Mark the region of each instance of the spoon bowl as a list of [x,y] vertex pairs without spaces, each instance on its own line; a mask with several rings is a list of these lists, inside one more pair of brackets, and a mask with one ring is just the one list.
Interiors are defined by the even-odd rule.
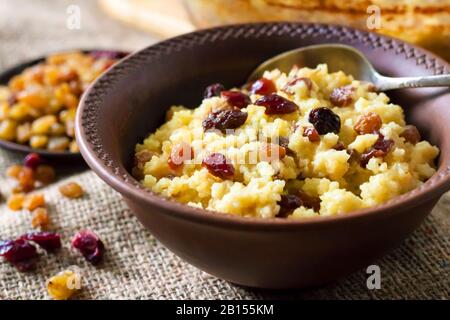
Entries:
[[378,73],[366,57],[358,50],[350,46],[341,44],[322,44],[308,46],[288,51],[277,55],[261,63],[249,76],[248,81],[252,82],[262,77],[265,71],[276,69],[286,73],[294,66],[315,68],[319,64],[326,63],[330,72],[342,71],[347,74],[351,74],[356,79],[367,81],[373,83],[377,91],[383,91],[404,88],[450,86],[450,75],[423,76],[415,77],[404,77],[394,78],[384,76]]

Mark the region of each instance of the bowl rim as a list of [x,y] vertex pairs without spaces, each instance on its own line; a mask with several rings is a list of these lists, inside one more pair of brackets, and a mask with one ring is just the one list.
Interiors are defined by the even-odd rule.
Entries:
[[[44,61],[49,56],[55,54],[59,54],[75,52],[89,53],[98,52],[116,52],[121,54],[128,55],[130,52],[124,50],[120,50],[107,48],[93,48],[76,48],[51,51],[33,58],[27,59],[12,65],[0,72],[0,86],[5,86],[12,78],[28,68],[35,66]],[[79,160],[83,160],[81,152],[60,151],[52,151],[45,149],[35,149],[26,144],[22,144],[11,141],[0,139],[0,148],[7,150],[24,154],[31,153],[36,153],[48,159],[52,158],[57,159]]]
[[[133,53],[123,59],[91,84],[81,99],[76,118],[76,135],[80,150],[86,162],[100,178],[126,198],[137,200],[142,203],[157,207],[166,213],[191,222],[237,229],[248,229],[264,231],[273,230],[290,230],[294,231],[300,228],[307,228],[322,224],[331,224],[370,218],[380,218],[390,215],[395,215],[398,209],[405,210],[422,204],[431,199],[436,198],[436,194],[441,195],[450,189],[450,167],[445,159],[443,164],[435,174],[420,186],[407,193],[396,197],[380,205],[358,210],[345,214],[298,219],[272,218],[267,219],[252,217],[245,217],[192,207],[164,197],[144,188],[128,171],[111,165],[107,155],[97,148],[88,140],[84,121],[89,121],[85,114],[88,101],[102,85],[104,81],[113,75],[123,71],[121,66],[140,55],[162,48],[166,48],[172,43],[180,42],[211,33],[246,28],[276,27],[281,28],[289,26],[293,28],[315,28],[319,30],[325,29],[332,32],[338,30],[355,32],[371,38],[371,41],[388,41],[392,43],[400,44],[422,56],[426,56],[436,61],[447,73],[450,69],[450,64],[441,58],[426,50],[398,39],[354,28],[330,24],[286,22],[263,22],[259,23],[247,23],[222,26],[199,30],[161,41]],[[411,59],[405,56],[404,59]],[[152,214],[149,209],[148,214]]]

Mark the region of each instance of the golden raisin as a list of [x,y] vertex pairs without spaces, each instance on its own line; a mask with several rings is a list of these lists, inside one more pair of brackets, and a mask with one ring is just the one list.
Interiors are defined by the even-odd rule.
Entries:
[[16,135],[17,122],[16,122],[12,120],[8,119],[1,122],[0,123],[0,139],[6,140],[10,141],[15,139]]
[[371,112],[368,113],[363,115],[361,115],[358,117],[354,126],[354,130],[359,134],[361,135],[366,134],[370,134],[376,132],[380,129],[382,125],[382,121],[380,116],[378,114]]
[[22,169],[22,166],[20,165],[13,165],[8,168],[7,167],[6,174],[7,176],[16,179],[18,179],[20,173]]
[[23,202],[23,208],[28,209],[26,210],[32,211],[37,208],[46,206],[45,205],[45,199],[44,195],[40,194],[32,194],[34,195],[30,195],[26,196]]
[[7,205],[11,210],[16,211],[21,210],[23,207],[23,203],[25,199],[25,195],[22,193],[16,193],[18,194],[13,194],[8,198]]
[[46,208],[41,207],[34,209],[32,212],[32,218],[31,223],[33,228],[45,228],[49,223],[49,218],[48,211]]
[[18,126],[17,128],[16,135],[16,141],[22,144],[26,143],[30,140],[31,136],[31,127],[30,123],[25,123],[23,124]]
[[28,167],[22,167],[22,169],[19,174],[18,177],[19,186],[21,187],[24,192],[28,192],[33,190],[35,185],[35,182],[34,173],[32,169]]
[[48,142],[48,137],[44,135],[35,135],[30,138],[30,146],[34,149],[41,149],[45,148]]
[[69,147],[70,143],[70,142],[69,138],[65,137],[54,137],[50,138],[47,145],[47,149],[53,151],[63,151],[67,149]]
[[48,115],[37,119],[32,123],[32,130],[33,134],[37,135],[41,135],[50,133],[51,128],[56,122],[57,124],[57,120],[56,116],[52,115]]
[[64,196],[72,199],[79,198],[83,196],[84,192],[81,186],[78,184],[74,182],[70,182],[60,187],[59,190]]
[[77,273],[70,270],[65,270],[50,278],[47,282],[47,289],[48,293],[53,299],[58,300],[64,300],[68,299],[77,291],[81,289],[81,276]]
[[70,152],[74,153],[78,153],[80,152],[77,142],[74,140],[70,143],[69,148]]
[[56,175],[55,171],[51,166],[45,165],[40,165],[36,168],[35,173],[35,179],[41,183],[45,185],[49,184],[55,181]]
[[406,142],[408,142],[412,144],[415,144],[421,141],[421,137],[420,133],[417,128],[413,125],[407,125],[404,130],[399,136],[404,138]]

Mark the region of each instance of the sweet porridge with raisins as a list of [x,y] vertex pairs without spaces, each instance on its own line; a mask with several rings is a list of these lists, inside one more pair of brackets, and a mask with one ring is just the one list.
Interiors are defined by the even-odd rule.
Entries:
[[276,217],[299,218],[344,214],[359,209],[377,205],[416,188],[435,173],[434,161],[440,150],[423,139],[415,126],[406,125],[402,108],[390,102],[386,94],[374,92],[371,84],[358,81],[342,72],[330,73],[324,64],[313,69],[295,67],[287,74],[275,70],[266,72],[261,79],[240,89],[227,90],[220,84],[212,85],[205,90],[205,98],[199,107],[193,110],[175,105],[169,110],[166,123],[136,147],[134,176],[155,193],[195,207],[241,216],[268,218]]

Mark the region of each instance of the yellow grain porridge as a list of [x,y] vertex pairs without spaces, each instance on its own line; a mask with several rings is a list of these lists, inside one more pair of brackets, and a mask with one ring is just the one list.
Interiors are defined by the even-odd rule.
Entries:
[[198,108],[190,109],[180,106],[172,106],[167,115],[167,122],[136,147],[134,176],[155,193],[195,207],[241,216],[267,218],[280,217],[299,218],[345,214],[358,209],[374,206],[416,188],[435,173],[434,159],[438,156],[438,148],[421,139],[419,131],[413,125],[406,125],[402,108],[390,102],[386,94],[374,92],[372,84],[356,80],[342,72],[329,73],[327,65],[321,64],[314,69],[293,67],[288,74],[275,70],[265,72],[262,78],[240,89],[227,90],[220,84],[213,84],[206,89],[204,99]]

